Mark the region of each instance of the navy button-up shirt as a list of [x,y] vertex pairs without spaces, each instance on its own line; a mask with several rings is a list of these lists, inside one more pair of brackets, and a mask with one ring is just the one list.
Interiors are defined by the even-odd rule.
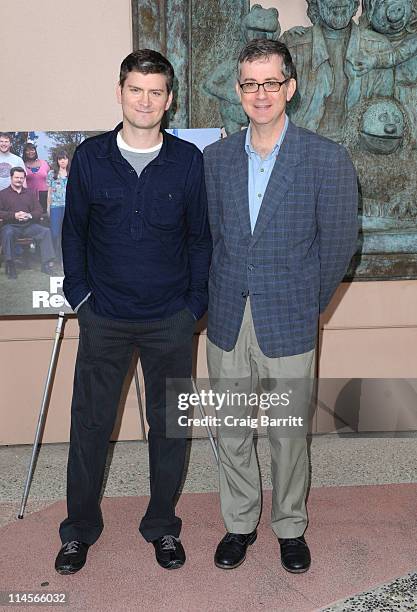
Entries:
[[92,306],[96,314],[110,318],[130,320],[149,320],[166,318],[186,307],[199,319],[207,309],[207,283],[211,252],[211,240],[207,217],[207,205],[201,152],[194,145],[163,132],[163,142],[159,155],[142,171],[140,178],[120,153],[116,140],[118,131],[123,127],[120,123],[113,131],[86,140],[78,147],[73,160],[68,181],[62,239],[65,277],[64,290],[66,297],[73,308],[80,304],[90,292]]

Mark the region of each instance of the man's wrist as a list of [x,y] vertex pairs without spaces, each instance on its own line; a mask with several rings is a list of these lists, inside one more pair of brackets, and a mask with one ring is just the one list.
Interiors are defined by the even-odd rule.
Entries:
[[89,299],[91,295],[91,290],[83,299],[82,301],[77,304],[78,305],[74,307],[73,310],[76,313],[78,313],[79,310],[84,303]]

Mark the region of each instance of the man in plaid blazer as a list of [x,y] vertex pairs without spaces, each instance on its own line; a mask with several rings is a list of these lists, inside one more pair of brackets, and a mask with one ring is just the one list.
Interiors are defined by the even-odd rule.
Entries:
[[[345,273],[356,246],[357,232],[357,180],[354,168],[344,148],[329,140],[292,124],[286,115],[286,106],[296,91],[296,71],[290,53],[283,43],[269,40],[253,40],[241,51],[236,89],[250,122],[249,128],[207,147],[204,154],[210,221],[214,247],[209,283],[208,356],[209,376],[216,388],[225,392],[236,386],[248,396],[259,386],[266,392],[277,389],[278,382],[287,379],[287,387],[300,388],[286,409],[284,401],[268,413],[279,417],[305,409],[310,402],[315,360],[315,348],[319,314],[324,311]],[[248,426],[248,406],[228,405],[228,415],[218,432],[221,506],[227,533],[216,549],[215,565],[229,570],[244,562],[248,545],[254,542],[261,509],[261,488],[258,465],[253,446],[253,428]],[[280,543],[282,564],[287,571],[301,573],[310,567],[310,553],[303,535],[307,525],[306,498],[309,470],[304,426],[297,434],[291,420],[281,420],[287,428],[274,425],[277,420],[270,419],[268,431],[271,450],[272,496],[272,528]],[[286,400],[293,390],[287,389]]]

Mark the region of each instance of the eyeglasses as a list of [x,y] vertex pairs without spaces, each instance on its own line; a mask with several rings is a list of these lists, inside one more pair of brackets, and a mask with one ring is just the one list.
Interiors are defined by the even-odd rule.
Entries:
[[267,81],[263,83],[252,82],[238,83],[243,93],[254,93],[258,92],[259,88],[263,87],[265,92],[271,93],[274,92],[279,92],[281,88],[286,82],[290,80],[288,78],[281,82],[277,81]]

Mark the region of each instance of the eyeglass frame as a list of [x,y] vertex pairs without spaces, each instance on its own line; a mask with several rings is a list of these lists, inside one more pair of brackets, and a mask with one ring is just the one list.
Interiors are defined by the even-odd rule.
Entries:
[[[268,80],[263,83],[259,83],[252,81],[244,83],[239,82],[239,86],[243,93],[247,94],[251,94],[258,93],[261,86],[263,87],[265,93],[279,93],[279,92],[284,84],[291,80],[291,77],[288,78],[281,82],[280,81],[276,81]],[[275,91],[271,90],[269,91],[265,89],[265,85],[266,83],[270,83],[273,82],[279,84],[279,88]],[[250,84],[256,84],[258,88],[254,91],[250,92],[245,92],[243,88],[245,85],[249,85]]]

